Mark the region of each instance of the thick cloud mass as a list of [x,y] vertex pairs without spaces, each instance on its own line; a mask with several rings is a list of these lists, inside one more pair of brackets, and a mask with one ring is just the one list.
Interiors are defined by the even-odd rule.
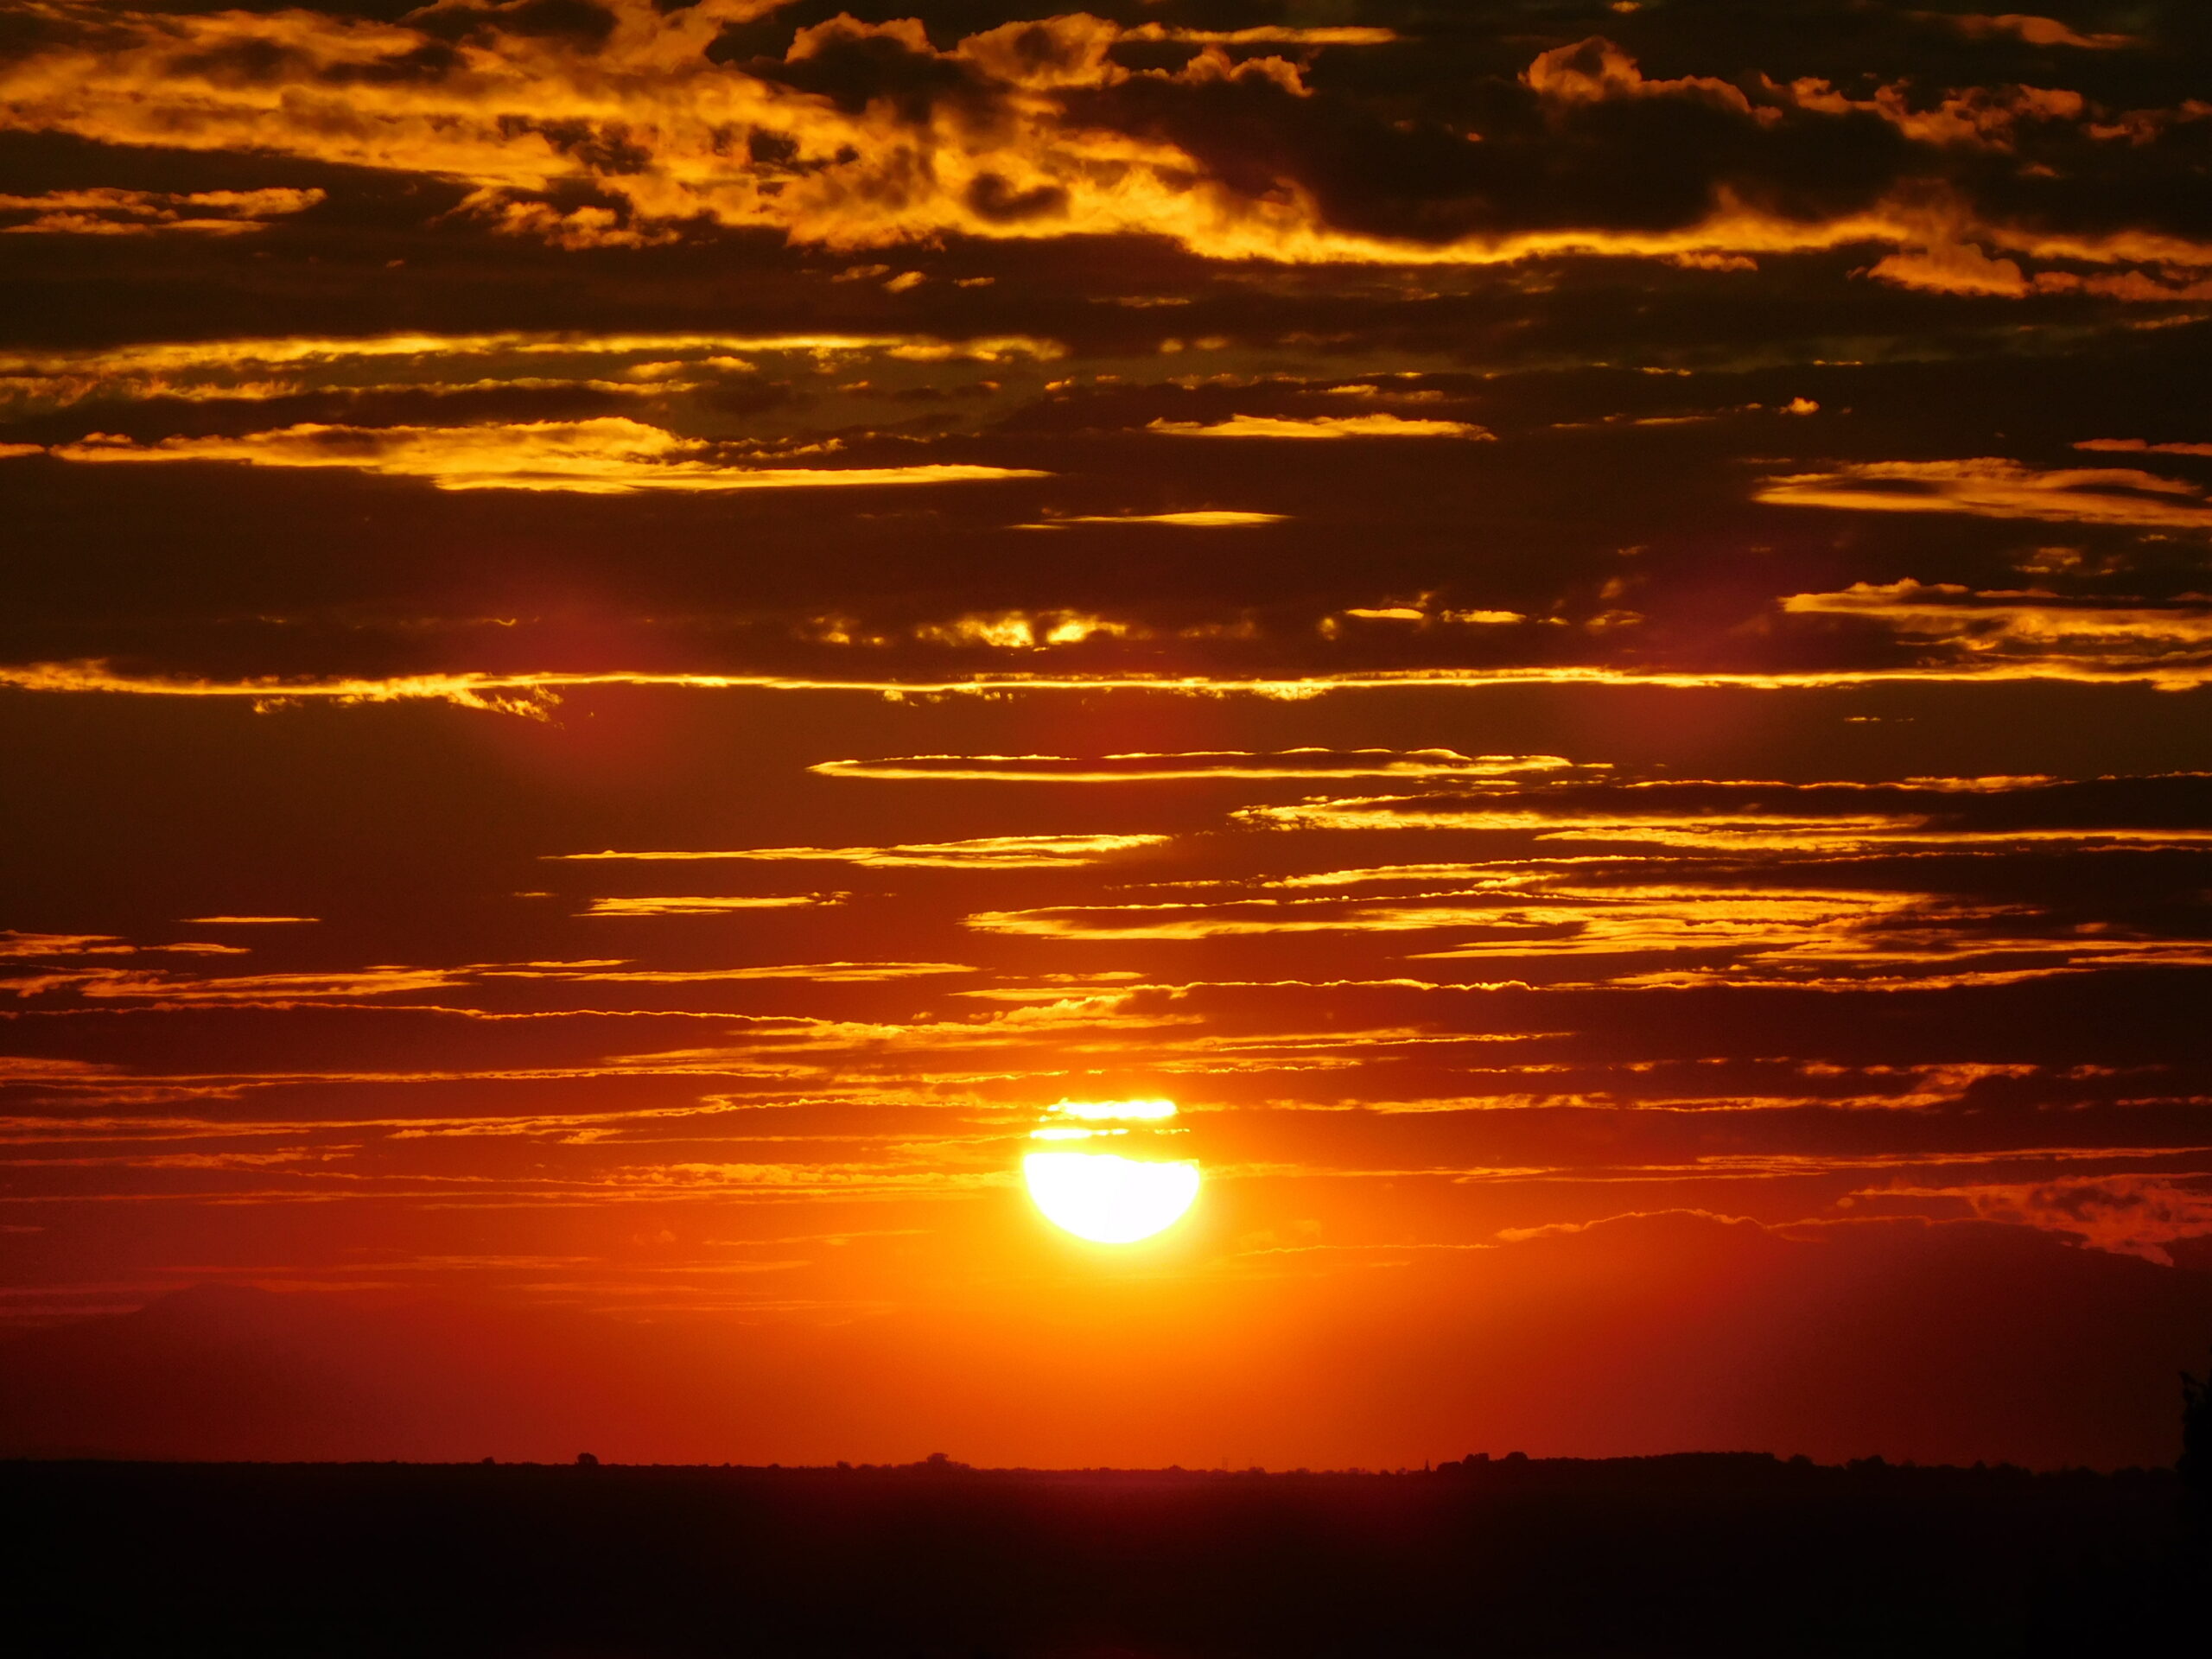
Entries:
[[[0,12],[0,760],[26,797],[0,830],[0,1272],[26,1325],[131,1310],[201,1280],[307,1300],[182,1302],[39,1347],[42,1446],[362,1456],[460,1446],[505,1395],[442,1416],[454,1306],[486,1308],[573,1382],[516,1446],[674,1368],[594,1371],[606,1319],[645,1325],[759,1393],[743,1455],[1397,1463],[1518,1438],[1561,1453],[1746,1445],[1823,1454],[2156,1460],[2170,1371],[2201,1341],[2212,1199],[2202,998],[2212,965],[2212,420],[2207,12],[2177,3],[1987,13],[1870,3],[1135,4],[1080,12],[741,0],[147,6],[27,0]],[[1172,1097],[1207,1185],[1190,1222],[1135,1259],[1077,1255],[1026,1212],[1017,1160],[1054,1102]],[[234,1319],[380,1402],[353,1439],[276,1399],[268,1433],[101,1384]],[[1644,1357],[1660,1404],[1625,1437],[1611,1396],[1568,1397],[1607,1344]],[[636,1455],[712,1456],[728,1414],[671,1394]],[[1101,1403],[1189,1353],[1205,1395],[1181,1423]],[[884,1406],[834,1383],[896,1366],[933,1381]],[[2030,1352],[2058,1380],[1974,1417]],[[955,1354],[993,1357],[994,1393],[963,1395]],[[414,1360],[369,1377],[377,1332]]]

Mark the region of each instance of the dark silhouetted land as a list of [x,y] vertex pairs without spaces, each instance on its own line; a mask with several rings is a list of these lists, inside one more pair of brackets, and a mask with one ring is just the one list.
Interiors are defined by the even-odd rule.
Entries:
[[845,1471],[614,1465],[0,1464],[0,1503],[18,1524],[4,1575],[8,1627],[25,1653],[559,1656],[855,1656],[1090,1659],[1144,1656],[1878,1656],[2142,1655],[2197,1651],[2212,1577],[2173,1475],[1815,1465],[1752,1454],[1609,1460],[1473,1460],[1406,1474],[969,1471],[954,1463]]

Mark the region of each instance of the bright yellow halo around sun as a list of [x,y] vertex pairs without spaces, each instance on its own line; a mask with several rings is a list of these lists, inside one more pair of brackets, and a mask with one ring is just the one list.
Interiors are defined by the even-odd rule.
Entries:
[[1180,1132],[1165,1126],[1177,1113],[1172,1101],[1133,1100],[1110,1103],[1061,1103],[1052,1109],[1051,1121],[1033,1134],[1032,1140],[1052,1144],[1055,1149],[1029,1152],[1023,1159],[1024,1177],[1031,1198],[1046,1217],[1071,1234],[1103,1244],[1126,1244],[1154,1236],[1179,1220],[1195,1200],[1202,1180],[1197,1162],[1149,1156],[1150,1143],[1163,1135]]

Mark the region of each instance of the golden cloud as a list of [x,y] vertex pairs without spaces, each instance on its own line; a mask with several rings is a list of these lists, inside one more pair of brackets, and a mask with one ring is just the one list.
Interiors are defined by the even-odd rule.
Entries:
[[3,233],[130,236],[168,234],[219,236],[248,233],[264,229],[270,221],[305,211],[326,200],[322,190],[276,188],[253,190],[176,193],[96,188],[53,191],[35,195],[0,194],[0,218],[29,213],[30,219],[0,226]]
[[592,899],[583,915],[631,918],[719,914],[741,911],[802,907],[826,902],[820,894],[777,896],[686,896],[613,897]]
[[2200,603],[2159,607],[2101,604],[2038,593],[1979,593],[1955,584],[1926,584],[1909,580],[1884,584],[1861,582],[1840,592],[1793,594],[1781,601],[1787,613],[1856,617],[1886,626],[1905,639],[1977,662],[2024,661],[2068,665],[2083,676],[2120,669],[2178,688],[2201,683],[2212,663],[2212,607]]
[[1230,752],[1113,754],[1090,758],[1039,755],[923,755],[874,760],[835,760],[818,763],[809,769],[830,776],[889,779],[1101,783],[1215,779],[1254,779],[1355,778],[1377,776],[1484,777],[1556,771],[1574,766],[1562,757],[1542,755],[1465,755],[1451,750],[1341,750],[1315,747],[1266,753]]
[[[911,631],[912,638],[926,644],[946,647],[1028,651],[1046,647],[1078,645],[1095,636],[1118,639],[1150,632],[1133,625],[1087,613],[1069,611],[1038,612],[1006,611],[963,614],[942,622],[918,624]],[[844,626],[836,626],[820,635],[825,644],[853,643]],[[880,637],[868,643],[885,643]]]
[[270,915],[212,915],[181,919],[187,925],[302,925],[318,922],[321,918],[310,917]]
[[80,462],[222,461],[276,467],[340,468],[383,475],[427,479],[441,490],[511,489],[595,493],[942,484],[1047,476],[1036,471],[969,465],[836,468],[746,467],[719,459],[730,447],[688,439],[624,416],[587,420],[456,426],[360,427],[307,423],[236,437],[170,437],[149,445],[100,433],[49,450],[57,458]]
[[[959,235],[999,238],[1128,234],[1164,237],[1209,258],[1465,264],[1555,255],[1738,257],[1883,242],[1906,251],[1973,243],[2049,258],[2146,266],[2117,297],[2171,298],[2164,270],[2212,266],[2212,250],[2183,238],[2126,233],[2071,238],[1983,219],[1917,183],[1859,213],[1795,219],[1717,189],[1703,220],[1678,229],[1543,228],[1425,242],[1341,228],[1296,179],[1250,189],[1168,138],[1086,118],[1077,96],[1154,83],[1200,90],[1234,85],[1309,99],[1305,61],[1313,52],[1385,44],[1389,32],[1344,26],[1221,31],[1127,28],[1084,13],[1011,22],[937,49],[918,19],[868,24],[844,15],[799,29],[776,77],[709,60],[724,25],[762,15],[760,0],[712,0],[664,15],[650,0],[605,0],[612,27],[588,48],[556,35],[484,29],[442,40],[435,6],[398,23],[301,11],[116,12],[86,0],[48,0],[41,13],[67,25],[0,67],[0,119],[16,130],[67,133],[93,142],[278,156],[459,180],[471,188],[461,212],[499,232],[578,247],[650,245],[700,224],[775,230],[806,245],[855,249]],[[1598,39],[1540,54],[1523,76],[1529,91],[1552,108],[1656,99],[1707,103],[1763,127],[1783,118],[1878,116],[1918,143],[2003,146],[2010,121],[2065,113],[2095,130],[2079,95],[2033,88],[1949,99],[1936,111],[1914,109],[1903,87],[1853,100],[1818,81],[1732,83],[1706,77],[1649,79],[1618,46]],[[917,103],[889,90],[843,101],[800,87],[812,68],[869,50],[935,67],[971,94]],[[1119,41],[1183,39],[1200,49],[1180,69],[1128,69],[1111,55]],[[2050,21],[2005,14],[1990,27],[2042,41]],[[601,200],[563,207],[550,198],[582,181]],[[1273,42],[1295,54],[1233,57],[1228,48]],[[2103,45],[2108,37],[2068,35],[2055,43]]]
[[505,331],[464,334],[407,333],[350,337],[309,335],[142,342],[99,348],[0,351],[0,399],[34,405],[64,405],[91,398],[267,399],[314,391],[367,391],[413,386],[441,391],[499,386],[524,388],[584,385],[601,392],[652,397],[734,374],[753,374],[777,359],[798,359],[816,371],[838,370],[872,358],[903,364],[969,363],[995,365],[1049,360],[1065,353],[1058,342],[1024,336],[994,336],[957,341],[912,334],[568,333]]
[[1122,29],[1118,38],[1135,41],[1161,41],[1185,43],[1232,45],[1282,44],[1298,46],[1347,46],[1393,44],[1404,38],[1390,29],[1378,27],[1262,25],[1226,31],[1173,27],[1154,22]]
[[1336,439],[1358,437],[1449,437],[1488,441],[1494,435],[1481,426],[1458,421],[1402,417],[1382,412],[1348,416],[1272,417],[1236,415],[1224,421],[1211,423],[1171,422],[1163,418],[1152,421],[1145,429],[1166,435],[1237,438]]
[[126,671],[101,658],[0,664],[0,688],[55,695],[90,694],[244,700],[265,711],[296,704],[439,702],[480,711],[543,720],[568,691],[604,687],[712,690],[860,691],[894,697],[1127,691],[1205,698],[1245,696],[1287,702],[1348,692],[1404,689],[1470,689],[1512,684],[1605,685],[1771,690],[1850,687],[1877,683],[2056,681],[2090,683],[2142,683],[2171,690],[2212,683],[2212,664],[2024,654],[2015,658],[1967,658],[1945,662],[1800,671],[1695,671],[1594,664],[1389,670],[1268,678],[1204,673],[979,671],[958,677],[694,672],[645,670],[429,672],[386,676],[212,677]]
[[1071,524],[1154,524],[1187,528],[1241,527],[1286,522],[1288,515],[1271,512],[1226,510],[1196,510],[1153,513],[1071,515],[1011,526],[1025,530],[1055,530]]
[[[2075,1236],[2094,1248],[2173,1265],[2167,1246],[2178,1240],[2212,1233],[2212,1185],[2202,1175],[2152,1175],[2117,1173],[2012,1185],[1893,1185],[1870,1190],[1865,1197],[1946,1198],[1962,1204],[1979,1219],[2037,1227]],[[2152,1148],[2137,1153],[2138,1157],[2171,1157],[2175,1149]]]
[[[761,981],[798,981],[823,983],[871,983],[978,972],[967,964],[926,962],[858,963],[835,962],[696,969],[650,969],[620,964],[575,964],[555,968],[502,969],[486,968],[474,970],[478,977],[487,979],[517,978],[552,980],[563,982],[675,984]],[[696,913],[688,911],[650,913]]]
[[[1239,809],[1233,817],[1258,826],[1342,831],[1419,830],[1529,836],[1534,841],[1604,842],[1732,854],[1772,853],[1822,856],[1940,849],[1978,850],[2037,844],[2190,847],[2212,842],[2212,829],[2119,824],[1973,829],[1938,821],[1923,812],[1852,810],[1840,804],[1822,814],[1789,810],[1787,786],[1765,785],[1780,792],[1772,809],[1714,804],[1647,810],[1593,810],[1572,803],[1502,798],[1496,805],[1464,806],[1413,797],[1326,798]],[[1482,868],[1501,877],[1521,864],[1414,865],[1329,874],[1285,885],[1323,885],[1399,877],[1401,872]],[[2047,785],[2050,779],[2032,778],[1985,779],[1915,779],[1912,789],[1942,793],[2002,793]],[[1872,786],[1832,784],[1821,788],[1845,795],[1877,792]],[[1628,803],[1650,785],[1631,785],[1623,791]],[[1539,871],[1548,863],[1576,861],[1530,861],[1526,868]]]
[[1187,940],[1310,933],[1396,933],[1456,926],[1474,926],[1524,931],[1524,941],[1512,954],[1548,953],[1573,922],[1554,916],[1454,902],[1455,895],[1431,895],[1385,903],[1349,903],[1337,899],[1260,899],[1129,905],[1083,906],[975,912],[965,918],[964,926],[988,933],[1075,940]]
[[376,997],[398,993],[419,994],[452,988],[464,982],[460,971],[429,968],[378,967],[327,973],[289,972],[205,977],[110,969],[56,970],[32,980],[0,981],[0,987],[23,995],[63,988],[86,997],[149,999],[168,1002],[248,1002],[276,1005]]
[[1416,953],[1414,961],[1706,951],[1751,952],[1753,960],[1799,957],[1832,963],[1869,930],[1892,928],[1932,905],[1930,896],[1915,893],[1688,887],[1594,888],[1554,882],[1530,894],[1528,877],[1507,877],[1474,888],[1376,901],[1338,898],[1247,899],[1147,905],[1066,906],[973,914],[965,925],[978,931],[1063,938],[1174,940],[1318,932],[1389,933],[1465,928],[1470,937],[1448,948]]
[[1594,839],[1672,846],[1836,851],[1856,849],[1877,836],[1916,830],[1923,821],[1912,815],[1866,813],[1815,816],[1779,812],[1702,810],[1682,812],[1595,811],[1564,804],[1552,810],[1501,800],[1497,804],[1470,807],[1425,804],[1418,798],[1325,798],[1242,809],[1234,816],[1244,822],[1273,827],[1354,831],[1407,829],[1529,834],[1539,839]]
[[[1078,834],[980,837],[954,842],[874,847],[791,847],[723,850],[660,852],[602,852],[551,855],[563,861],[829,861],[875,868],[1066,868],[1084,867],[1116,853],[1164,844],[1169,836],[1138,834]],[[842,763],[832,762],[811,769],[823,772]]]
[[1854,463],[1831,472],[1771,476],[1755,492],[1754,499],[1766,504],[1860,511],[1961,512],[1986,517],[2168,528],[2212,529],[2212,511],[2198,486],[2134,469],[2098,468],[2037,470],[2010,460],[1986,457],[1954,461]]

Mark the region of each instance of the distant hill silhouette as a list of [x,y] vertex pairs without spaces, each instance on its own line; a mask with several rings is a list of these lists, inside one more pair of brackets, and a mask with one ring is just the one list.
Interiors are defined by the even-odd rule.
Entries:
[[1020,1307],[888,1315],[821,1325],[671,1319],[656,1325],[427,1300],[397,1304],[217,1287],[183,1290],[137,1312],[34,1332],[0,1342],[0,1454],[294,1459],[569,1460],[586,1447],[609,1462],[906,1461],[938,1448],[971,1463],[1382,1466],[1478,1450],[1604,1455],[1701,1446],[2027,1466],[2171,1465],[2179,1451],[2176,1372],[2201,1366],[2212,1319],[2212,1274],[2073,1247],[2047,1234],[1988,1225],[1868,1224],[1788,1237],[1747,1224],[1678,1214],[1637,1217],[1379,1272],[1363,1268],[1294,1284],[1223,1276],[1161,1306],[1140,1286],[1038,1297]]

